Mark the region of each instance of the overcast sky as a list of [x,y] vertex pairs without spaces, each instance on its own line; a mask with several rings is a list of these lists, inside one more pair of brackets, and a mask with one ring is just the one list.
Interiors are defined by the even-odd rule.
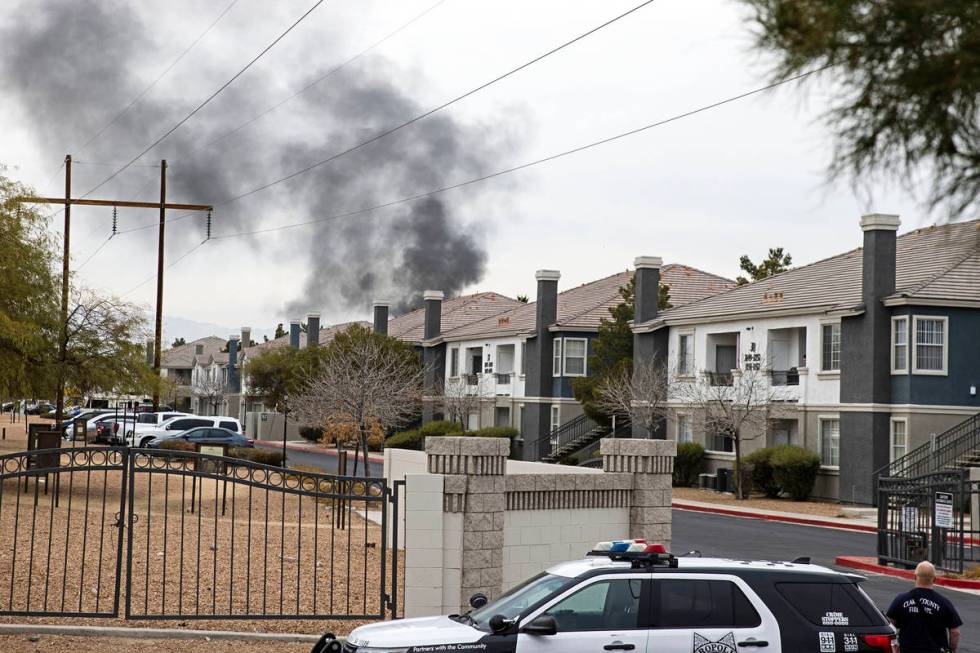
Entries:
[[[318,308],[329,323],[368,316],[371,294],[403,293],[405,283],[459,274],[465,290],[533,294],[535,269],[559,269],[563,289],[626,269],[637,255],[654,255],[734,278],[742,253],[758,259],[772,246],[784,246],[801,265],[860,245],[859,215],[870,211],[902,214],[903,231],[932,221],[916,200],[893,186],[876,186],[870,198],[823,181],[831,143],[818,118],[830,86],[814,83],[806,100],[800,87],[788,86],[547,164],[444,194],[439,205],[415,212],[403,205],[333,221],[329,228],[303,227],[248,237],[210,241],[166,272],[166,314],[220,325],[266,327]],[[170,168],[169,200],[217,203],[315,162],[470,89],[635,5],[640,1],[446,0],[411,26],[322,84],[215,147],[206,142],[289,95],[434,4],[435,0],[327,0],[250,70],[170,138],[91,196],[158,199],[156,163],[165,156]],[[301,222],[418,193],[535,159],[735,95],[765,83],[769,61],[754,54],[744,8],[732,0],[659,0],[617,23],[414,126],[362,156],[342,157],[319,170],[215,210],[215,235]],[[85,163],[126,163],[218,88],[310,6],[314,0],[240,0],[203,40],[118,122],[84,150],[79,147],[121,110],[211,23],[230,2],[147,2],[134,14],[114,2],[88,3],[122,22],[105,35],[85,7],[64,13],[66,0],[5,11],[5,34],[29,35],[3,48],[20,48],[20,70],[6,69],[0,88],[0,158],[11,174],[48,195],[63,194],[62,158],[75,155],[75,194],[88,190],[116,168]],[[150,229],[115,237],[78,273],[80,281],[121,295],[155,272],[155,231]],[[74,268],[109,236],[111,209],[75,207],[72,212]],[[167,261],[173,261],[203,239],[203,219],[185,219],[169,225]],[[120,230],[155,222],[155,211],[120,211]],[[408,256],[451,261],[449,269],[412,271]],[[151,306],[153,281],[126,296]],[[221,187],[211,186],[211,172],[220,176]]]

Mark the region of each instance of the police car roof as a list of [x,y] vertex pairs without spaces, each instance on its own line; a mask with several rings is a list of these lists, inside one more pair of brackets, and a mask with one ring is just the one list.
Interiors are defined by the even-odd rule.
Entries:
[[[679,572],[688,571],[709,573],[707,572],[764,571],[788,571],[808,573],[841,575],[840,572],[818,565],[776,561],[756,561],[713,558],[679,557],[677,569],[668,569],[664,567],[656,567],[637,569],[638,572],[656,572],[660,571]],[[613,561],[603,556],[591,556],[581,560],[563,562],[546,569],[549,574],[574,578],[602,570],[622,572],[632,570],[632,564],[627,561]]]

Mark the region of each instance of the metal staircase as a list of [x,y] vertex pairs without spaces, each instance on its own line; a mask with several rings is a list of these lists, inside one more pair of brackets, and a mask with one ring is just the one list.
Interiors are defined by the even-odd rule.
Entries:
[[537,459],[543,462],[554,463],[565,457],[593,444],[604,437],[621,437],[628,434],[630,428],[629,424],[621,425],[614,429],[611,425],[602,425],[583,413],[536,441]]
[[932,473],[958,470],[963,468],[980,466],[980,412],[934,438],[926,443],[878,470],[875,477],[884,478],[912,478]]

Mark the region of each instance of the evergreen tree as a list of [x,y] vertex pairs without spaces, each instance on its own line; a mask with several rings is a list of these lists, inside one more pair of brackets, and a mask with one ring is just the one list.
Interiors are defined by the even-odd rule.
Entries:
[[784,251],[783,247],[770,248],[768,257],[756,266],[746,254],[740,258],[740,268],[745,272],[750,275],[751,279],[741,276],[737,277],[736,281],[738,285],[744,285],[753,281],[758,281],[785,271],[789,268],[792,262],[792,256]]

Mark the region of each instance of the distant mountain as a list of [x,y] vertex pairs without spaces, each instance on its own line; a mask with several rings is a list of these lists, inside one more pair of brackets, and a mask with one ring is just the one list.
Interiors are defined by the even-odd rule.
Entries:
[[[165,315],[163,319],[163,345],[165,349],[177,338],[184,338],[186,342],[209,336],[216,336],[226,339],[230,334],[240,334],[240,327],[233,327],[223,326],[211,323],[205,323],[180,317]],[[265,334],[271,339],[275,332],[275,328],[267,329],[261,329],[253,328],[251,338],[257,342],[262,342]]]

